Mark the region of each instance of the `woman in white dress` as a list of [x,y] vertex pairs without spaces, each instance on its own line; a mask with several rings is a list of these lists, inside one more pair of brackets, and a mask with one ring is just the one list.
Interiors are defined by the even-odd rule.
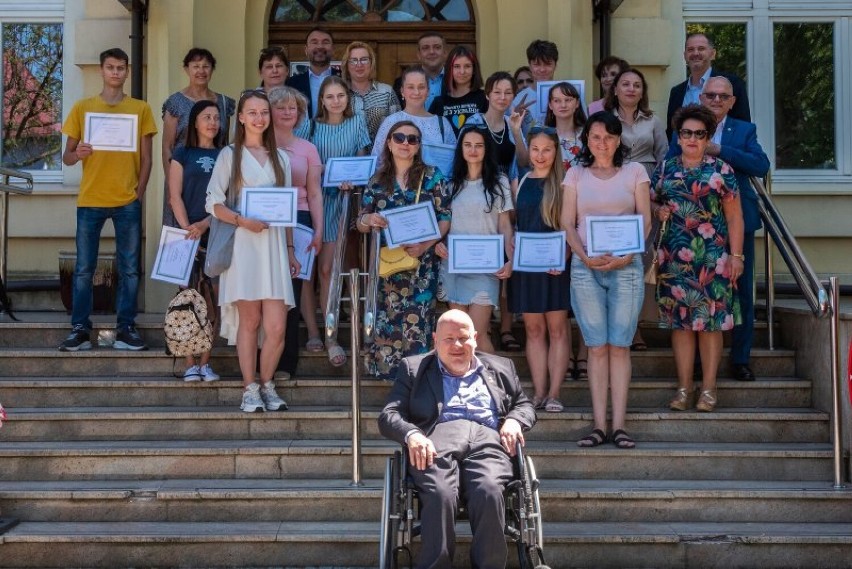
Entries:
[[[263,221],[241,216],[239,194],[243,187],[291,186],[290,162],[285,152],[277,149],[271,122],[271,109],[266,93],[261,90],[250,90],[242,94],[237,106],[238,119],[234,144],[222,150],[216,162],[207,191],[206,210],[220,221],[236,225],[231,266],[221,274],[219,300],[222,316],[221,335],[236,346],[244,387],[241,409],[247,412],[286,409],[287,405],[276,393],[272,378],[283,349],[287,311],[295,305],[291,278],[300,271],[295,255],[291,228],[271,227]],[[255,382],[259,344],[260,348],[260,384]]]

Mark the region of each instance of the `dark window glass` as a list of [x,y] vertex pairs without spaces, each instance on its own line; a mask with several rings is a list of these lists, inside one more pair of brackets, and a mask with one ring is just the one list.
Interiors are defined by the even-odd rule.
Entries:
[[435,21],[460,21],[467,22],[472,20],[469,4],[469,0],[336,0],[320,2],[316,0],[278,0],[273,12],[273,23],[292,23],[312,21],[320,22],[375,21],[404,22]]

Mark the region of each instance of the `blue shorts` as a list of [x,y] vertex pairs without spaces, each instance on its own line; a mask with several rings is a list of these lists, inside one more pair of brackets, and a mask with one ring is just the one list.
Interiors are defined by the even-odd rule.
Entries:
[[644,283],[642,255],[634,255],[632,263],[621,269],[610,271],[602,271],[592,270],[583,263],[578,256],[574,255],[571,260],[571,303],[574,314],[586,345],[590,347],[599,347],[607,344],[618,347],[630,347],[635,332],[644,296]]

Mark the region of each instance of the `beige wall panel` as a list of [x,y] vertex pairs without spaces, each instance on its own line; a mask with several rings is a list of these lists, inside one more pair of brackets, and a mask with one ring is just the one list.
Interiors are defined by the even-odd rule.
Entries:
[[634,66],[655,66],[668,67],[672,62],[672,54],[671,49],[672,23],[664,19],[640,18],[631,19],[613,18],[612,25],[612,53],[625,58]]
[[45,194],[35,194],[28,196],[10,196],[9,235],[11,239],[22,237],[49,238],[61,238],[74,237],[76,230],[76,194],[55,195]]
[[85,16],[92,18],[120,18],[130,14],[118,0],[85,0]]
[[663,0],[628,0],[622,2],[616,10],[615,15],[619,18],[641,18],[658,17],[661,15]]
[[130,54],[130,17],[123,19],[86,19],[76,23],[76,36],[83,41],[76,41],[76,50],[74,54],[74,64],[79,65],[99,65],[99,54],[105,50],[114,47],[119,47]]
[[[37,276],[44,278],[58,278],[59,274],[58,251],[75,251],[75,243],[73,238],[59,239],[27,239],[10,239],[8,257],[8,271],[12,281],[18,279],[25,275],[31,278]],[[100,250],[105,251],[114,251],[114,246],[112,239],[102,239]]]

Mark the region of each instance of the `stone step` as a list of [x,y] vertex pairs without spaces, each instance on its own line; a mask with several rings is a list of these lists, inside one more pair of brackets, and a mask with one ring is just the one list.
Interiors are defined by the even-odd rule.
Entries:
[[[0,399],[8,407],[51,407],[61,404],[68,407],[166,406],[208,406],[237,405],[241,398],[242,384],[233,377],[210,383],[187,383],[172,377],[146,377],[129,375],[105,377],[68,376],[64,377],[0,377]],[[717,383],[721,405],[734,408],[771,407],[811,407],[811,381],[787,377],[761,378],[754,382],[743,382],[721,379]],[[276,382],[279,393],[292,405],[351,405],[351,379],[338,377],[297,378]],[[629,394],[629,407],[666,407],[676,388],[675,379],[634,378]],[[365,377],[362,381],[361,400],[364,406],[383,406],[390,391],[391,383]],[[566,381],[562,387],[562,401],[568,405],[591,406],[588,381]],[[522,381],[525,391],[532,393],[532,382]]]
[[[147,566],[216,567],[251,566],[338,567],[377,566],[378,522],[193,522],[183,523],[137,522],[105,523],[23,522],[4,535],[0,550],[0,567],[53,567],[60,558],[65,566],[109,567]],[[717,568],[847,567],[852,554],[852,524],[748,523],[690,523],[554,522],[545,524],[545,551],[549,565],[563,569],[578,567],[620,568],[629,567],[684,568],[688,567]],[[465,524],[457,524],[458,542],[455,567],[468,567],[469,531]],[[515,567],[516,557],[509,552],[510,567]]]
[[[157,350],[134,352],[102,348],[76,353],[60,352],[54,348],[49,349],[33,348],[0,349],[0,369],[5,376],[36,376],[45,377],[72,376],[109,377],[129,375],[171,377],[176,370],[182,373],[183,364]],[[776,350],[754,349],[751,355],[751,366],[758,377],[791,377],[795,375],[795,353],[791,350]],[[631,357],[633,377],[676,377],[671,349],[650,349],[643,352],[634,352]],[[302,352],[298,372],[299,377],[333,377],[348,376],[351,372],[348,366],[336,368],[330,364],[325,354]],[[214,348],[211,364],[218,372],[227,376],[237,376],[239,371],[235,350],[231,348]],[[522,377],[529,377],[529,370],[526,359],[522,353],[499,353],[514,360],[518,374]],[[719,378],[729,378],[730,359],[727,350],[722,356]]]
[[[0,507],[5,515],[26,521],[85,522],[97,521],[226,522],[251,521],[374,521],[381,518],[381,479],[367,479],[361,487],[352,487],[349,480],[292,479],[288,480],[250,479],[97,481],[6,482],[0,490]],[[829,482],[674,480],[568,480],[542,479],[541,484],[542,510],[546,521],[602,522],[616,519],[625,522],[747,522],[852,523],[852,489],[835,490]]]
[[[8,422],[4,426],[3,441],[90,441],[163,440],[344,439],[351,436],[352,413],[348,408],[331,406],[291,406],[288,412],[260,413],[243,413],[235,403],[225,407],[112,407],[16,408],[11,410]],[[720,408],[712,413],[670,411],[657,408],[632,408],[627,416],[627,429],[635,438],[645,441],[687,442],[701,440],[721,442],[829,442],[829,417],[827,413],[801,408],[775,409],[738,409]],[[575,441],[588,433],[593,419],[591,408],[567,407],[563,413],[539,412],[539,422],[528,435],[528,440]],[[368,439],[379,439],[377,420],[380,409],[367,407],[361,414],[362,436]]]
[[[0,481],[81,479],[86,480],[145,480],[167,478],[279,478],[308,477],[320,479],[346,478],[352,471],[351,443],[343,440],[259,440],[0,442]],[[535,458],[540,477],[560,479],[640,479],[773,480],[830,480],[832,476],[832,451],[829,443],[768,443],[646,442],[639,440],[635,449],[627,450],[608,445],[590,449],[579,448],[571,442],[529,441],[528,453]],[[378,477],[384,472],[385,457],[396,447],[386,440],[364,440],[363,445],[363,477]]]

